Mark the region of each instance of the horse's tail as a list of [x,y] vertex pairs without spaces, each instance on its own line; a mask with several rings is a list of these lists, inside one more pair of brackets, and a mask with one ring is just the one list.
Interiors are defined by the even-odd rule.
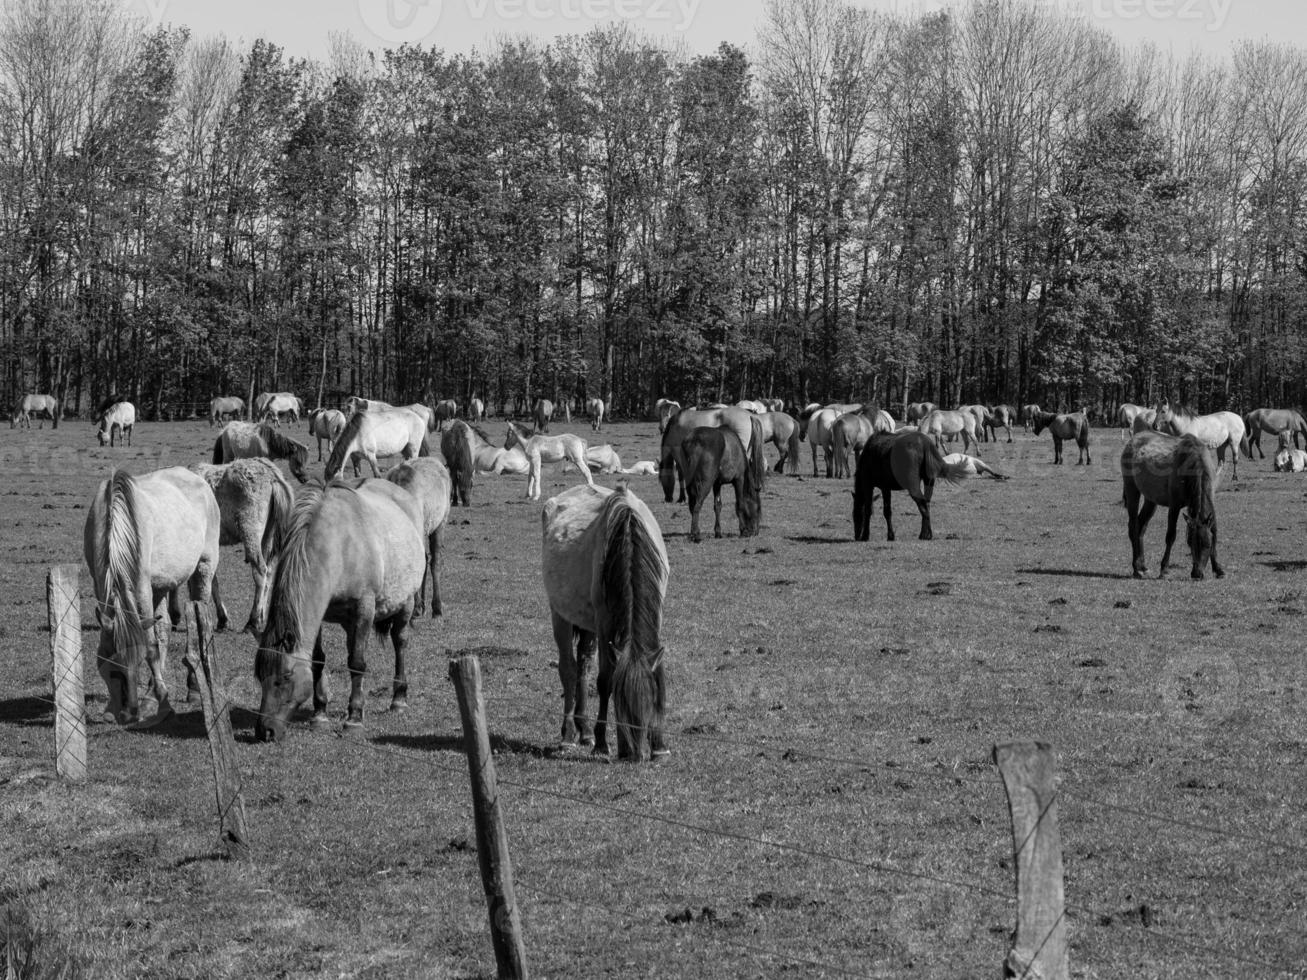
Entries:
[[800,428],[796,421],[791,428],[787,443],[787,454],[786,467],[788,472],[792,474],[797,473],[799,469],[800,437]]
[[283,546],[295,507],[295,497],[289,485],[273,464],[274,474],[270,484],[269,507],[261,547],[265,562],[275,558]]
[[605,533],[602,578],[604,593],[615,628],[610,641],[616,653],[612,692],[620,755],[628,753],[638,761],[646,758],[646,750],[661,750],[661,732],[665,710],[665,690],[662,667],[664,652],[661,640],[662,606],[668,568],[655,533],[632,506],[625,484],[606,499],[601,517]]
[[466,424],[456,422],[442,439],[441,448],[451,475],[454,491],[451,495],[451,502],[457,502],[460,496],[464,505],[468,503],[468,492],[471,486],[474,472],[474,463],[470,430]]
[[341,471],[352,449],[352,445],[368,417],[366,412],[355,412],[347,421],[336,441],[325,467],[325,479],[330,480]]
[[141,540],[136,493],[136,480],[125,471],[117,469],[106,482],[102,502],[104,522],[97,548],[97,572],[101,577],[105,607],[112,607],[115,613],[110,619],[117,665],[129,671],[135,669],[148,647],[147,625],[137,604],[137,586],[141,577]]
[[942,479],[951,484],[957,484],[971,475],[966,462],[950,463],[946,460],[942,451],[934,439],[927,437],[925,453],[923,460],[922,475],[924,479],[937,480]]
[[849,475],[847,471],[847,438],[844,425],[837,420],[832,429],[832,454],[834,458],[834,475],[837,477]]
[[225,454],[224,447],[224,438],[225,428],[223,433],[221,431],[215,441],[212,454],[212,464],[219,465],[223,463]]
[[1088,410],[1082,410],[1080,414],[1080,419],[1077,431],[1076,439],[1078,447],[1083,449],[1089,445],[1090,429],[1088,414]]
[[761,421],[757,416],[750,416],[750,444],[746,471],[745,488],[749,491],[751,481],[755,491],[760,491],[765,483],[765,456],[763,448]]

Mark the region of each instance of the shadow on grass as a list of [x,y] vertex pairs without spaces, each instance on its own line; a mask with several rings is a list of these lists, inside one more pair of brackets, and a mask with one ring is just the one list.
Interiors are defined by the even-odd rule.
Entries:
[[785,540],[797,543],[806,544],[836,544],[855,543],[855,539],[851,537],[845,538],[841,536],[837,537],[832,537],[809,535],[786,535]]
[[1124,573],[1111,573],[1088,570],[1072,569],[1052,569],[1018,568],[1016,574],[1099,579],[1118,580],[1131,580],[1134,576]]
[[53,721],[53,705],[49,698],[30,696],[8,699],[0,701],[0,723],[25,725],[40,724],[48,727]]
[[1279,561],[1271,561],[1260,563],[1277,572],[1286,572],[1299,571],[1307,569],[1307,561],[1303,560],[1283,560]]
[[[492,752],[496,754],[520,754],[545,759],[564,759],[587,761],[592,757],[590,747],[561,746],[557,743],[543,744],[491,733],[490,738]],[[379,744],[420,751],[447,752],[465,755],[463,735],[412,735],[396,734],[378,736],[370,741]]]

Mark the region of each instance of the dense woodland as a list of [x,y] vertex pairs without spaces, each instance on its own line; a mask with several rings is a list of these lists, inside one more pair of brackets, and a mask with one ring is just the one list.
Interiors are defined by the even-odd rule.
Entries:
[[0,21],[0,397],[51,390],[83,414],[111,389],[135,400],[146,416],[184,414],[213,395],[290,388],[312,405],[356,392],[397,400],[478,394],[494,406],[537,397],[604,396],[620,415],[643,415],[660,394],[692,400],[771,396],[806,400],[1039,402],[1068,408],[1177,397],[1205,410],[1302,403],[1307,372],[1307,52],[1285,43],[1236,43],[1222,59],[1122,47],[1092,24],[1041,4],[979,0],[943,13],[879,16],[834,0],[773,0],[759,32],[694,58],[614,27],[544,45],[510,40],[468,55],[425,46],[373,51],[340,37],[325,63],[296,60],[261,40],[246,48],[165,28],[148,34],[103,0],[12,0]]

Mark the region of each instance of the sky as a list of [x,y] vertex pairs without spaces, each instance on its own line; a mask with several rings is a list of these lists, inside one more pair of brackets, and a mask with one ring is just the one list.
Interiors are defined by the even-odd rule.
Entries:
[[[497,36],[526,34],[545,41],[562,34],[578,34],[614,21],[623,21],[649,35],[684,45],[691,53],[708,53],[724,40],[743,46],[751,44],[763,15],[764,0],[221,0],[122,0],[123,7],[150,25],[188,26],[196,39],[221,33],[234,40],[262,37],[282,46],[289,56],[326,58],[330,32],[349,34],[370,49],[411,42],[455,52],[484,51]],[[1047,0],[1067,8],[1130,43],[1149,41],[1182,55],[1195,49],[1217,55],[1225,54],[1236,40],[1265,38],[1307,45],[1307,5],[1300,0]],[[852,0],[860,6],[885,11],[939,10],[947,4],[942,0]]]

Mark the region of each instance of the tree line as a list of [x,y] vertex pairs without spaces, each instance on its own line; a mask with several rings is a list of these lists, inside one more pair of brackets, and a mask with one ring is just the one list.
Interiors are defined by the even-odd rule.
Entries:
[[147,416],[184,413],[213,395],[292,389],[313,405],[357,392],[396,401],[478,395],[494,405],[598,395],[620,415],[643,416],[662,394],[690,401],[779,396],[790,401],[1036,402],[1066,408],[1177,398],[1206,410],[1303,403],[1307,352],[1307,55],[1290,43],[1238,43],[1224,59],[1121,46],[1090,23],[1036,2],[981,0],[937,13],[877,15],[839,0],[771,0],[756,38],[693,57],[618,27],[542,44],[516,38],[468,55],[413,45],[373,53],[342,36],[322,61],[293,59],[262,39],[244,48],[165,27],[145,33],[110,0],[13,0],[0,19],[0,351],[9,403],[29,391],[50,391],[84,413],[111,390],[133,399]]

